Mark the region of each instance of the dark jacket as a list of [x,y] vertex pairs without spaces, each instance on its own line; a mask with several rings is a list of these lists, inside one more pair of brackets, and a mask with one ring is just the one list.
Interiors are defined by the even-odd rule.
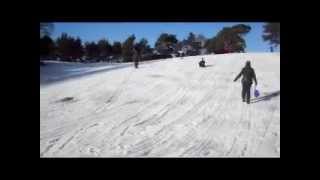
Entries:
[[138,48],[134,48],[133,59],[136,63],[137,62],[141,60],[141,50]]
[[200,68],[201,67],[205,67],[205,61],[203,60],[202,59],[199,63]]
[[243,76],[241,82],[247,84],[252,84],[252,80],[256,81],[255,82],[256,85],[257,83],[256,76],[255,72],[253,68],[249,66],[246,66],[246,68],[245,66],[234,80],[235,81],[237,81],[238,78],[240,78],[240,76]]

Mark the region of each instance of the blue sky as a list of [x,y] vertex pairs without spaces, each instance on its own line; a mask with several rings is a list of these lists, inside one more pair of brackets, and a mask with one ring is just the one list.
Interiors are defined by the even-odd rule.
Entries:
[[[166,33],[175,34],[178,39],[182,40],[188,36],[189,32],[192,32],[196,34],[201,34],[208,38],[212,37],[224,27],[232,26],[236,24],[242,23],[251,26],[251,31],[244,37],[246,41],[247,45],[246,52],[266,52],[270,50],[270,46],[268,42],[264,42],[262,38],[263,27],[262,27],[264,23],[248,23],[244,22],[228,23],[155,23],[151,22],[137,23],[134,22],[130,23],[117,22],[113,23],[71,23],[54,23],[54,29],[52,36],[54,39],[61,35],[64,32],[76,37],[77,35],[81,38],[83,42],[90,41],[98,41],[99,39],[106,38],[112,43],[115,41],[120,41],[122,42],[126,39],[133,33],[138,41],[142,38],[147,39],[151,47],[154,47],[155,42],[161,33]],[[280,51],[277,47],[276,51]]]

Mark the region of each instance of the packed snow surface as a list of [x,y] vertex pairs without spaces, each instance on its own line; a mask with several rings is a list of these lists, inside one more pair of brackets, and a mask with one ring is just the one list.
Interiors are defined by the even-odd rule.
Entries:
[[[46,66],[40,66],[40,157],[47,157],[280,157],[280,53],[240,53],[231,54],[196,56],[153,61],[140,64],[139,69],[134,69],[133,63],[115,64],[101,63],[91,64],[47,62]],[[258,78],[258,84],[257,88],[260,92],[260,97],[254,98],[253,94],[254,86],[252,86],[252,103],[248,105],[241,100],[241,80],[232,82],[244,65],[246,60],[250,60]],[[199,69],[198,62],[204,57],[207,67]]]

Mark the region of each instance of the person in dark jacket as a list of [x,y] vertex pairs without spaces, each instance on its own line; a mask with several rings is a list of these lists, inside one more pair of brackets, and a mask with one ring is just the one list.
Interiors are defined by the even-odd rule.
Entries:
[[200,68],[201,67],[205,67],[205,62],[203,57],[202,59],[199,63]]
[[241,79],[242,85],[242,101],[245,102],[246,100],[247,104],[250,104],[250,91],[252,83],[252,80],[256,81],[255,82],[256,87],[257,85],[256,75],[254,70],[251,66],[251,65],[250,61],[247,61],[245,66],[234,80],[234,82],[242,76],[242,81]]
[[135,46],[134,49],[134,57],[133,55],[134,64],[135,68],[138,68],[139,62],[141,59],[141,48],[137,46]]

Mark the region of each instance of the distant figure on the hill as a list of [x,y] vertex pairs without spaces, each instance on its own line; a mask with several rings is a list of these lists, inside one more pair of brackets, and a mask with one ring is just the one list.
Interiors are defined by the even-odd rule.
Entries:
[[205,67],[205,62],[203,57],[202,59],[199,63],[200,68],[201,67]]
[[135,68],[138,68],[139,62],[141,59],[141,48],[139,46],[135,46],[134,49],[134,53],[133,57],[134,63]]
[[270,52],[273,52],[274,51],[272,45],[270,48]]
[[250,104],[250,91],[252,83],[252,80],[256,81],[255,82],[256,87],[257,85],[256,75],[254,70],[251,66],[251,65],[250,61],[247,61],[245,66],[234,80],[234,83],[242,75],[243,77],[241,81],[242,83],[242,101],[245,102],[246,100],[247,104]]

